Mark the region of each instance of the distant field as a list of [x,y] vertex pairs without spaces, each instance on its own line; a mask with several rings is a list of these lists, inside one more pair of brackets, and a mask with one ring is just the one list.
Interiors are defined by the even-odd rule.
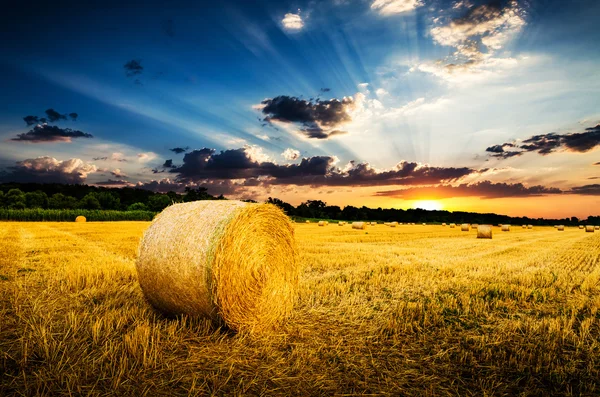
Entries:
[[514,229],[507,233],[494,226],[494,240],[476,240],[476,231],[465,232],[440,226],[374,226],[364,230],[352,230],[350,226],[297,224],[296,233],[302,266],[301,285],[295,314],[278,334],[264,337],[230,333],[212,328],[205,320],[163,318],[147,305],[137,283],[135,260],[138,241],[149,222],[91,223],[0,223],[0,374],[0,395],[134,395],[344,395],[367,394],[400,395],[600,395],[600,232],[588,233],[573,227],[561,233],[552,228]]

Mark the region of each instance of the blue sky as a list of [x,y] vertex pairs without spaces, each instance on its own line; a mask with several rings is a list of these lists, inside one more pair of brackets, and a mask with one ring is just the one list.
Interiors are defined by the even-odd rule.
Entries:
[[[83,183],[168,190],[200,185],[227,196],[263,199],[271,195],[296,203],[318,197],[334,204],[359,204],[404,207],[413,205],[420,191],[449,209],[505,210],[528,211],[532,202],[555,205],[566,200],[581,200],[580,212],[594,212],[600,195],[598,156],[600,74],[596,15],[600,15],[598,1],[521,1],[326,0],[322,1],[202,2],[110,2],[97,6],[77,2],[48,5],[34,4],[8,10],[1,18],[0,87],[0,167],[2,180]],[[77,113],[77,117],[42,122],[49,108],[61,114]],[[24,116],[37,116],[40,126],[25,124]],[[189,148],[180,154],[169,150],[176,147]],[[499,188],[490,193],[485,180]],[[449,197],[448,185],[460,189]],[[200,149],[214,149],[207,158]],[[535,136],[534,145],[523,141]]]

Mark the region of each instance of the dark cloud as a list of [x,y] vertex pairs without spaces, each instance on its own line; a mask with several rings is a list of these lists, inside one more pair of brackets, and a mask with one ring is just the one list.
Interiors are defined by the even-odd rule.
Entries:
[[15,166],[11,167],[0,175],[0,181],[5,182],[40,183],[82,184],[87,178],[88,174],[96,172],[97,168],[93,165],[86,163],[79,159],[71,159],[62,161],[49,157],[41,157],[33,159],[28,159],[17,162]]
[[286,123],[294,123],[301,126],[300,132],[310,138],[319,139],[326,139],[332,136],[340,134],[344,132],[334,128],[344,123],[351,121],[351,117],[347,112],[355,106],[353,98],[346,97],[341,100],[336,99],[309,101],[300,98],[287,96],[280,96],[262,101],[262,113],[266,116],[263,121],[270,122],[274,120]]
[[600,165],[600,162],[596,162],[598,163],[594,163],[593,165]]
[[183,192],[188,184],[172,180],[167,178],[157,181],[154,180],[149,182],[138,182],[136,185],[137,188],[148,190],[155,192],[165,193],[171,191],[179,192]]
[[54,110],[55,109],[50,108],[45,111],[47,118],[50,122],[55,122],[61,120],[67,120],[67,115],[65,115],[61,114]]
[[40,118],[37,116],[28,115],[22,119],[26,122],[27,126],[35,125],[36,124],[40,123]]
[[176,147],[169,149],[169,150],[177,154],[179,154],[187,152],[189,149],[189,147],[181,148],[183,147]]
[[406,199],[419,199],[430,198],[434,199],[462,197],[479,197],[493,199],[493,198],[516,197],[524,197],[539,196],[564,193],[560,189],[556,188],[540,186],[535,186],[527,187],[520,183],[513,184],[509,183],[495,183],[488,181],[483,181],[470,184],[463,184],[456,186],[446,185],[442,185],[431,187],[417,187],[400,190],[395,190],[376,192],[376,196],[396,197]]
[[48,142],[70,142],[74,138],[93,138],[93,135],[81,131],[68,128],[61,128],[57,126],[52,126],[45,124],[38,125],[26,133],[18,134],[17,137],[12,139],[14,141],[24,141],[33,143]]
[[286,184],[320,186],[364,186],[397,184],[402,185],[432,184],[437,183],[455,181],[465,176],[485,171],[479,171],[465,167],[459,168],[433,167],[411,162],[401,162],[391,169],[387,170],[377,170],[366,163],[358,163],[352,162],[343,169],[336,166],[337,159],[329,156],[317,156],[304,158],[297,164],[289,164],[281,165],[270,162],[260,162],[252,159],[245,148],[227,150],[217,153],[212,149],[205,148],[200,150],[195,150],[185,155],[181,166],[174,167],[169,172],[177,174],[177,180],[182,181],[224,180],[262,178],[267,185]]
[[125,72],[127,77],[132,77],[137,75],[142,74],[144,68],[141,64],[141,60],[140,60],[133,59],[124,64],[124,66]]
[[93,160],[96,161],[105,161],[109,158],[105,156],[106,157],[94,157]]
[[600,184],[593,184],[589,185],[586,185],[572,188],[570,192],[574,194],[587,195],[600,195]]
[[69,117],[70,117],[72,121],[77,121],[78,115],[77,113],[71,112],[73,113],[69,113]]
[[173,164],[173,160],[171,159],[169,159],[165,161],[163,165],[163,168],[174,168],[175,166]]
[[[523,140],[521,144],[509,143],[505,143],[501,145],[495,145],[487,148],[486,151],[489,152],[491,157],[502,158],[508,158],[514,156],[518,156],[528,152],[536,152],[542,155],[547,155],[555,152],[559,150],[582,153],[587,152],[600,145],[600,125],[585,129],[585,132],[563,134],[551,133],[535,135],[527,139]],[[505,147],[511,147],[520,150],[504,151]]]
[[128,187],[135,186],[134,184],[125,180],[118,180],[108,179],[107,181],[103,181],[94,183],[94,185],[105,186],[123,187],[128,186]]
[[323,92],[329,92],[332,90],[329,88],[321,88],[320,91]]

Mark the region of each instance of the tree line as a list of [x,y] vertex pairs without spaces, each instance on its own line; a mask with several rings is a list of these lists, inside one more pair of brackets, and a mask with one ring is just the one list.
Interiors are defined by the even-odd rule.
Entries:
[[[222,195],[217,197],[210,195],[205,187],[187,188],[184,193],[171,192],[165,193],[157,193],[146,190],[126,187],[122,188],[111,188],[82,185],[0,183],[0,209],[11,210],[21,210],[28,209],[108,211],[141,211],[160,212],[170,204],[200,200],[220,200],[225,199]],[[368,220],[375,221],[396,221],[406,223],[440,223],[523,224],[544,225],[563,224],[567,226],[577,225],[582,223],[600,225],[600,216],[591,216],[584,220],[573,217],[561,219],[552,219],[521,217],[513,217],[491,213],[485,214],[467,212],[433,211],[418,209],[389,209],[348,206],[343,207],[330,205],[320,200],[308,200],[296,206],[279,199],[269,197],[267,202],[278,206],[294,219],[324,219],[354,221]]]

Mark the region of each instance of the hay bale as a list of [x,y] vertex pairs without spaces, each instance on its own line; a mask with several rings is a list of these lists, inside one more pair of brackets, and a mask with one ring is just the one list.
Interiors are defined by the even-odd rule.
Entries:
[[446,226],[446,223],[442,223],[442,226]]
[[522,225],[522,228],[525,229],[527,228],[527,225]]
[[492,226],[490,225],[478,225],[477,232],[477,238],[480,239],[492,239]]
[[560,231],[564,231],[565,229],[564,225],[559,225],[555,227],[558,229],[556,230]]
[[76,217],[75,222],[87,222],[87,221],[86,217],[80,215]]
[[466,231],[468,232],[470,228],[470,225],[465,223],[461,225],[461,231]]
[[305,223],[309,224],[310,222],[310,220],[306,220]]
[[533,225],[529,224],[528,226],[527,224],[527,229],[533,229]]
[[478,226],[480,225],[476,224],[472,224],[471,227],[471,229],[475,229],[474,230],[478,229]]
[[338,222],[338,226],[344,226],[345,224],[345,222]]
[[398,226],[399,223],[395,221],[390,223],[389,224],[390,227],[394,227]]
[[422,223],[423,227],[424,226],[428,225],[426,223]]
[[352,225],[352,229],[358,229],[362,230],[366,229],[367,223],[365,222],[353,222]]
[[584,226],[583,225],[579,225],[579,229],[584,229]]
[[451,228],[455,228],[456,224],[454,223],[450,223],[449,227]]
[[600,230],[600,226],[595,226],[595,230]]
[[507,225],[502,225],[501,231],[502,230],[503,232],[507,232],[510,231],[510,225],[506,224]]
[[377,222],[371,222],[370,225],[373,226],[377,225]]
[[586,225],[585,227],[585,231],[588,233],[594,233],[594,226]]
[[169,206],[157,216],[145,233],[140,243],[136,265],[140,285],[148,301],[158,310],[171,315],[205,316],[211,319],[217,324],[225,324],[235,330],[264,330],[274,327],[291,313],[298,286],[299,268],[293,227],[288,217],[276,206],[269,204],[256,204],[230,200],[218,201],[197,201]]
[[324,226],[328,225],[328,222],[324,221],[319,221],[318,224],[318,226]]

